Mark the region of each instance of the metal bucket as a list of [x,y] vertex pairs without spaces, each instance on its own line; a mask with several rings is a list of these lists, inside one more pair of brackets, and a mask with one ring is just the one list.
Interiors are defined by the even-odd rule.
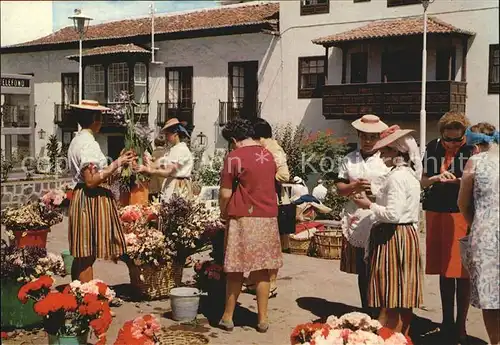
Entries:
[[181,287],[179,288],[173,288],[170,292],[169,296],[170,296],[172,311],[172,318],[176,321],[186,322],[195,320],[197,316],[198,312],[199,305],[200,299],[200,292],[197,288]]

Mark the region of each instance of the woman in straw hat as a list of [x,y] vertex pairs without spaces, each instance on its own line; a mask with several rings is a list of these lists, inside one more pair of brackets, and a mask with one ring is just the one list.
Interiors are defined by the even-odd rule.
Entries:
[[418,231],[416,225],[419,219],[420,189],[420,178],[422,171],[419,149],[413,137],[409,134],[412,130],[402,130],[397,126],[392,126],[381,134],[381,139],[374,145],[373,150],[381,150],[381,156],[386,164],[391,170],[385,177],[383,183],[376,194],[376,203],[371,201],[364,193],[360,193],[355,196],[354,201],[358,207],[371,210],[371,217],[376,225],[372,227],[370,239],[368,305],[375,308],[382,308],[386,310],[384,320],[379,319],[383,325],[395,331],[408,335],[412,313],[412,308],[418,308],[421,304],[423,299],[422,282],[423,273],[420,255]]
[[190,150],[184,140],[190,137],[188,132],[183,125],[175,117],[168,120],[162,130],[165,134],[168,141],[171,147],[168,153],[154,165],[149,162],[145,165],[138,166],[138,171],[165,178],[162,188],[161,198],[164,200],[170,199],[174,194],[182,197],[189,198],[193,196],[192,191],[192,187],[191,176],[194,164],[194,159]]
[[110,109],[99,105],[96,101],[84,100],[78,105],[71,105],[73,113],[82,129],[71,142],[68,151],[69,166],[75,186],[69,210],[69,243],[71,255],[75,257],[72,267],[72,279],[87,282],[93,279],[93,264],[97,258],[110,259],[115,259],[125,253],[126,245],[115,201],[107,181],[120,167],[126,164],[132,164],[135,160],[134,154],[129,151],[124,153],[116,160],[108,165],[107,160],[94,136],[101,129],[102,112]]
[[[386,174],[389,170],[384,163],[380,156],[380,153],[373,149],[373,146],[378,139],[381,132],[389,127],[375,115],[368,114],[353,122],[352,125],[357,131],[360,145],[360,148],[346,155],[343,160],[340,166],[336,183],[336,187],[339,194],[343,196],[352,197],[355,193],[366,191],[370,194],[371,188],[371,181]],[[349,235],[352,232],[350,228],[355,213],[358,207],[350,200],[346,205],[343,211],[342,227],[344,236],[342,246],[340,270],[346,273],[358,274],[358,285],[363,309],[367,309],[367,292],[368,288],[367,283],[368,274],[366,270],[366,264],[364,260],[364,247],[355,247],[348,241]]]

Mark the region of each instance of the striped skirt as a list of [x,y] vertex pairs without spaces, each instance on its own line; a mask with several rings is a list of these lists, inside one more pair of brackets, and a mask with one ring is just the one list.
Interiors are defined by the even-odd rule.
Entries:
[[366,271],[366,264],[364,260],[364,248],[360,248],[356,247],[349,243],[349,242],[345,236],[343,236],[342,241],[341,253],[340,264],[340,271],[351,274],[364,274]]
[[370,263],[368,297],[369,307],[396,308],[418,308],[423,302],[423,273],[419,245],[418,233],[413,225],[380,224],[372,229],[370,240]]
[[103,187],[99,187],[91,189],[80,184],[75,187],[69,210],[69,243],[71,255],[75,257],[94,257],[104,259],[112,259],[117,258],[126,252],[126,244],[116,204],[111,190]]

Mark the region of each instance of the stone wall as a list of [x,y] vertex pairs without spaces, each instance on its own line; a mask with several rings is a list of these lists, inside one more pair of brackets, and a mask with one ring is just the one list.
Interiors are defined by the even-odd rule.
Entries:
[[71,178],[53,178],[51,179],[45,179],[26,181],[17,181],[3,182],[1,185],[1,208],[2,210],[8,207],[17,207],[34,198],[38,198],[39,197],[49,190],[59,188],[71,182]]

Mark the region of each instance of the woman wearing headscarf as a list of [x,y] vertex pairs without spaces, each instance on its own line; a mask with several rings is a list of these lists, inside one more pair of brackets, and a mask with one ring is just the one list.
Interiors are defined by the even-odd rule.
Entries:
[[169,200],[174,194],[186,198],[193,197],[191,176],[194,164],[194,158],[189,148],[184,140],[189,138],[189,134],[183,125],[175,118],[167,121],[162,130],[165,134],[168,141],[171,147],[168,153],[162,158],[158,159],[158,164],[152,164],[148,161],[146,165],[139,166],[138,171],[165,178],[162,188],[161,195],[161,200]]
[[417,225],[419,218],[420,190],[420,178],[422,170],[419,149],[414,139],[410,134],[412,130],[403,130],[396,126],[392,126],[381,134],[380,140],[374,145],[373,150],[380,150],[382,159],[390,170],[376,194],[376,202],[372,202],[364,193],[356,194],[354,201],[358,207],[370,210],[373,224],[370,239],[368,295],[368,306],[375,308],[383,308],[385,312],[384,318],[379,320],[384,326],[408,336],[412,314],[412,308],[417,308],[421,305],[423,298],[422,284],[423,276],[420,254]]
[[[371,182],[381,176],[385,175],[389,170],[380,156],[380,152],[373,149],[374,145],[380,137],[380,133],[389,127],[375,115],[368,114],[353,122],[352,125],[357,131],[360,145],[358,149],[346,155],[343,159],[341,163],[336,181],[336,187],[339,194],[350,198],[343,211],[342,223],[343,235],[340,268],[343,272],[358,275],[358,284],[361,300],[362,307],[366,310],[368,306],[367,301],[367,295],[368,287],[367,283],[368,275],[366,263],[364,260],[365,254],[364,247],[354,247],[348,240],[350,233],[352,232],[350,228],[353,223],[353,219],[358,208],[356,204],[352,201],[352,197],[357,193],[365,191],[371,195]],[[368,230],[372,227],[368,225]]]
[[93,279],[93,264],[97,258],[115,260],[125,253],[126,244],[119,217],[116,203],[109,185],[109,180],[116,171],[122,166],[133,163],[135,159],[133,152],[127,151],[109,165],[106,157],[101,150],[94,136],[100,131],[102,123],[102,113],[110,109],[100,105],[97,101],[83,100],[77,105],[70,105],[73,113],[81,129],[71,142],[68,149],[68,159],[70,171],[75,185],[69,209],[69,245],[71,255],[75,258],[71,270],[72,279],[87,282]]
[[221,217],[227,221],[227,227],[225,236],[226,246],[224,261],[224,270],[227,274],[226,299],[225,310],[219,325],[223,329],[230,331],[234,328],[233,315],[243,282],[243,276],[245,272],[250,272],[256,284],[258,315],[257,331],[264,333],[269,329],[268,316],[268,305],[270,286],[270,271],[279,269],[283,265],[277,218],[278,212],[277,197],[275,179],[277,168],[272,154],[253,139],[255,135],[252,123],[244,119],[238,118],[228,122],[222,130],[222,134],[233,150],[226,156],[221,177],[221,185],[219,195]]
[[500,266],[499,257],[500,253],[499,218],[499,132],[489,123],[480,123],[466,130],[466,136],[467,144],[475,147],[478,153],[470,158],[465,168],[461,183],[458,202],[459,208],[470,228],[470,232],[466,239],[467,244],[463,260],[469,272],[471,281],[471,304],[475,307],[482,310],[484,322],[491,344],[500,344],[500,294],[499,290],[500,274]]
[[[441,329],[445,336],[457,336],[465,342],[466,336],[466,324],[470,294],[470,283],[468,274],[461,261],[459,239],[465,236],[467,231],[467,224],[458,207],[457,201],[463,170],[467,161],[473,152],[473,147],[466,144],[465,131],[470,124],[464,113],[447,112],[439,121],[438,126],[441,137],[432,141],[427,144],[423,165],[422,187],[427,189],[423,203],[423,208],[426,212],[426,274],[439,275],[443,319]],[[457,302],[457,315],[455,320],[454,313],[455,298]]]

